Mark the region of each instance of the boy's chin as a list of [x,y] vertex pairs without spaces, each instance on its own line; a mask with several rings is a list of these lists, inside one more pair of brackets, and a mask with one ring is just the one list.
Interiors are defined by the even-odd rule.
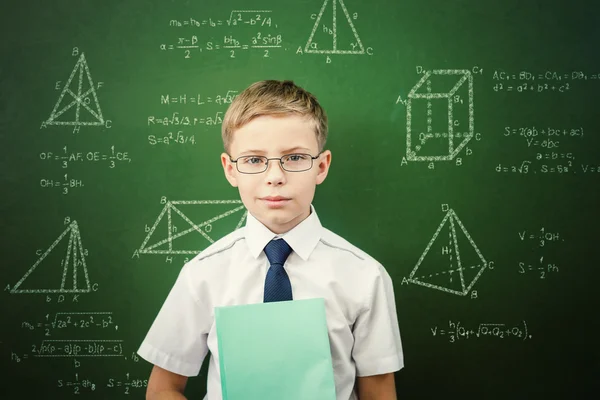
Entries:
[[263,213],[263,220],[267,223],[271,225],[284,225],[290,222],[294,218],[290,214],[279,209],[280,210],[268,210]]
[[272,210],[266,210],[262,212],[259,219],[264,225],[272,228],[283,229],[285,230],[290,229],[290,225],[296,225],[295,220],[297,220],[300,215],[289,210],[277,209]]

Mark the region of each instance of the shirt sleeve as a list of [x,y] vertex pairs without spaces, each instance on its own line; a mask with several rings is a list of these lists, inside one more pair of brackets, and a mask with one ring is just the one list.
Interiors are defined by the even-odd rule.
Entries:
[[403,353],[399,329],[392,280],[383,266],[379,265],[379,273],[370,291],[366,306],[358,316],[353,327],[354,343],[352,354],[357,370],[357,376],[368,376],[388,373],[400,370],[404,365]]
[[176,281],[140,347],[137,353],[144,359],[168,371],[189,377],[198,375],[203,361],[208,352],[207,339],[208,331],[204,328],[209,318],[206,309],[193,293],[189,276],[189,262],[181,270]]

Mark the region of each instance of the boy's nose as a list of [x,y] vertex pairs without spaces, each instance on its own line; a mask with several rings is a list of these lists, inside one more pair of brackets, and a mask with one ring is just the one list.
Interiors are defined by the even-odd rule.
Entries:
[[285,183],[285,172],[282,167],[281,163],[277,160],[269,160],[267,167],[267,171],[265,171],[266,179],[267,183],[273,185],[279,185]]

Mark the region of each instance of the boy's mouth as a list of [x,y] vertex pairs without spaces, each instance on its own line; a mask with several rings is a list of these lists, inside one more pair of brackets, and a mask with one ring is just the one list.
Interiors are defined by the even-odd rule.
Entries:
[[265,196],[267,197],[263,197],[262,200],[273,201],[289,200],[290,199],[282,196]]
[[269,208],[278,208],[283,206],[292,199],[281,196],[267,196],[259,199],[263,200]]

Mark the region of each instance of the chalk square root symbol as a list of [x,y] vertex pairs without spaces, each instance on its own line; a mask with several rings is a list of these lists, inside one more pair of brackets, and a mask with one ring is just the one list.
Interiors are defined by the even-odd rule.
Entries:
[[[408,95],[406,111],[407,133],[407,161],[448,161],[453,160],[472,138],[474,134],[473,78],[471,71],[466,69],[440,69],[427,71],[411,90]],[[413,109],[415,102],[427,101],[427,115],[418,116],[427,121],[427,127],[431,127],[432,118],[440,116],[431,115],[431,101],[439,99],[447,101],[447,114],[442,118],[447,118],[447,132],[415,132],[414,122],[415,118]],[[447,152],[431,155],[418,155],[419,151],[424,149],[428,140],[447,140]],[[457,116],[454,107],[454,97],[461,90],[461,94],[467,91],[467,112]],[[455,124],[459,119],[468,121],[467,129],[462,132],[457,132]],[[435,91],[436,87],[443,86],[457,78],[454,84],[449,91]],[[412,142],[415,137],[419,140],[421,144]],[[462,87],[466,84],[466,90]]]
[[[26,293],[87,293],[91,292],[91,288],[85,256],[85,251],[82,245],[81,235],[76,221],[72,221],[68,226],[15,285],[10,292],[11,294]],[[22,288],[23,285],[32,274],[39,274],[42,269],[47,271],[56,270],[56,266],[50,265],[47,261],[42,268],[38,270],[38,267],[43,264],[49,254],[58,246],[60,242],[66,239],[68,233],[69,238],[65,257],[62,260],[62,276],[60,288],[43,287],[37,288]],[[83,287],[78,287],[78,282],[81,278],[80,273],[83,273],[83,277],[84,283]],[[37,284],[39,285],[42,280],[38,279]]]
[[[488,264],[461,221],[453,210],[449,209],[407,280],[411,283],[457,295],[466,296],[471,290],[486,268]],[[438,247],[432,248],[433,244],[442,245],[443,260],[435,259],[441,254],[433,254]],[[448,231],[447,237],[439,234],[445,227]],[[468,259],[465,257],[461,258],[461,248],[464,254],[470,253]],[[458,283],[452,279],[458,275]]]
[[[161,212],[152,226],[138,251],[139,254],[197,254],[202,250],[201,245],[207,241],[211,244],[216,240],[209,235],[209,229],[214,222],[227,218],[228,219],[241,217],[237,223],[234,230],[240,228],[247,215],[245,208],[240,200],[195,200],[190,201],[167,201]],[[176,239],[194,232],[199,233],[206,241],[199,241],[198,248],[190,249],[177,249],[177,244]],[[211,217],[201,222],[195,222],[180,209],[191,206],[194,208],[201,207],[205,209],[207,215],[212,215]],[[176,216],[185,223],[185,229],[179,230],[173,229],[174,225],[172,219]],[[211,214],[211,206],[218,206],[221,211],[223,210],[223,205],[232,205],[228,210],[217,215]],[[164,219],[166,219],[166,232],[157,230],[160,224],[164,225]]]

